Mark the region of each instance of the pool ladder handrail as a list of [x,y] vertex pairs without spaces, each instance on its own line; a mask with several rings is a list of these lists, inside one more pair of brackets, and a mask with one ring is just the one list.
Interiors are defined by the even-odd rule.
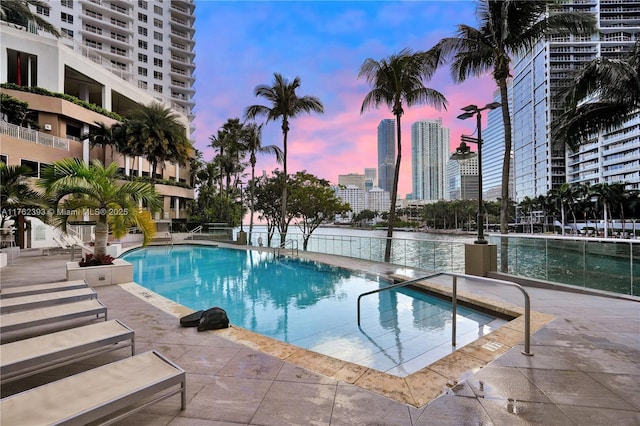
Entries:
[[452,346],[456,346],[456,323],[457,301],[457,279],[458,277],[475,281],[498,284],[502,284],[515,287],[521,291],[524,297],[524,334],[525,339],[523,355],[533,356],[530,350],[530,298],[526,290],[520,285],[514,282],[496,279],[449,272],[439,272],[388,286],[386,287],[365,292],[359,295],[357,301],[357,324],[360,329],[361,298],[365,296],[383,291],[414,284],[420,281],[441,276],[450,276],[453,278],[452,295]]
[[295,255],[298,256],[299,252],[299,250],[298,241],[294,239],[288,239],[290,240],[285,240],[285,242],[283,246],[279,246],[274,249],[276,255],[279,256],[280,254],[280,250],[286,250],[287,244],[290,243],[291,247],[291,253],[293,254],[295,250]]

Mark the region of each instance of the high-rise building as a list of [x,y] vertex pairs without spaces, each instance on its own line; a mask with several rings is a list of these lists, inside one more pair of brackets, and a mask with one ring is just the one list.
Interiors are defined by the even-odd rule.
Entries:
[[412,198],[418,200],[438,200],[446,198],[446,166],[450,156],[450,146],[449,129],[442,127],[442,118],[434,120],[425,120],[414,123],[411,128],[411,143],[412,149],[411,153],[412,175]]
[[469,200],[478,199],[478,186],[479,182],[478,175],[478,158],[476,155],[463,160],[449,160],[446,167],[447,183],[447,199],[452,200]]
[[353,185],[363,190],[366,190],[365,185],[365,175],[361,174],[354,173],[350,173],[345,175],[338,175],[338,184],[344,186]]
[[390,209],[390,194],[389,192],[377,187],[365,193],[365,208],[372,211],[377,212],[388,212]]
[[376,186],[377,178],[377,169],[375,168],[365,168],[364,173],[365,171],[365,189],[366,191],[370,191],[372,189]]
[[[99,64],[121,78],[147,92],[176,111],[187,116],[191,125],[190,132],[194,131],[193,122],[195,67],[195,4],[193,0],[149,1],[144,0],[126,1],[63,0],[46,2],[47,8],[37,7],[34,11],[62,31],[61,41],[80,54]],[[78,76],[77,83],[81,88],[83,79],[91,80],[91,76]]]
[[[482,149],[483,191],[483,198],[488,201],[494,201],[502,197],[502,177],[504,157],[504,127],[501,107],[487,111],[487,126],[482,131],[483,144]],[[511,155],[509,185],[509,199],[515,199],[514,186],[514,174],[513,149]],[[500,102],[500,91],[495,90],[493,100],[495,102]]]
[[349,185],[345,186],[337,186],[335,189],[336,196],[342,200],[346,203],[350,205],[351,209],[353,215],[357,215],[363,210],[365,209],[365,191],[355,185]]
[[393,188],[396,154],[396,131],[394,119],[383,119],[378,126],[378,187],[389,192],[393,192]]
[[550,136],[550,122],[562,112],[562,105],[557,102],[556,94],[568,84],[573,72],[597,57],[619,58],[639,39],[640,21],[637,2],[622,0],[568,0],[563,3],[564,9],[592,13],[596,16],[599,31],[591,36],[581,37],[559,34],[539,43],[526,55],[514,61],[513,96],[513,135],[515,186],[515,199],[520,202],[525,196],[534,197],[542,195],[566,182],[595,183],[626,182],[628,190],[640,188],[640,117],[636,113],[621,130],[606,134],[601,134],[590,143],[583,146],[576,152],[571,152],[562,145],[553,141]]

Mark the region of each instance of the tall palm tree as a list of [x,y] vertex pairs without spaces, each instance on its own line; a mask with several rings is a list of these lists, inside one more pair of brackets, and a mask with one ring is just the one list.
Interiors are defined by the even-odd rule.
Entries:
[[125,123],[127,144],[122,150],[124,154],[143,156],[151,163],[151,178],[154,183],[159,162],[170,161],[183,165],[188,162],[190,153],[193,148],[187,137],[184,125],[180,123],[177,115],[160,103],[154,102],[135,111]]
[[49,9],[47,2],[39,0],[9,0],[5,1],[0,1],[0,19],[5,21],[23,26],[28,28],[29,21],[33,21],[37,26],[42,27],[43,30],[53,35],[57,38],[61,36],[60,32],[54,26],[44,19],[31,11],[29,6],[42,7],[40,8]]
[[251,166],[251,177],[249,189],[250,193],[250,219],[248,241],[251,245],[253,227],[255,203],[255,166],[257,162],[256,153],[270,153],[276,155],[276,161],[278,164],[282,164],[283,158],[283,152],[279,147],[272,145],[262,146],[262,124],[249,123],[245,125],[245,149],[249,154],[249,162]]
[[509,191],[509,176],[512,147],[512,129],[507,81],[511,77],[510,68],[512,60],[515,56],[526,54],[535,44],[547,35],[559,32],[576,35],[589,35],[596,31],[595,17],[590,13],[553,11],[556,2],[545,0],[479,0],[477,10],[479,22],[478,29],[464,24],[458,25],[456,36],[442,39],[433,49],[442,59],[451,63],[451,71],[455,82],[462,82],[471,77],[480,77],[490,71],[500,91],[505,138],[502,177],[502,189],[500,219],[502,235],[508,233]]
[[103,164],[107,164],[107,147],[111,147],[111,162],[113,162],[113,154],[115,149],[123,144],[125,140],[125,134],[126,130],[125,127],[118,123],[116,123],[110,126],[102,122],[98,122],[94,122],[95,126],[90,128],[89,132],[82,136],[83,139],[88,139],[91,147],[98,145],[103,149]]
[[588,141],[602,131],[611,131],[623,126],[631,114],[640,108],[640,41],[638,41],[628,53],[621,59],[616,59],[601,57],[595,59],[579,70],[570,81],[566,90],[559,94],[559,98],[566,106],[566,111],[554,120],[552,124],[552,137],[565,142],[572,150],[577,150],[580,145]]
[[161,201],[153,186],[149,183],[137,181],[118,182],[118,164],[112,163],[106,167],[96,159],[90,165],[78,159],[69,158],[54,162],[53,167],[46,168],[38,184],[50,199],[55,212],[66,212],[57,216],[60,228],[66,232],[67,221],[74,217],[74,213],[81,215],[85,210],[97,217],[94,253],[96,257],[105,256],[109,229],[111,227],[115,238],[123,237],[131,226],[136,226],[142,231],[145,245],[155,235],[155,227],[149,212],[139,209],[139,202],[143,202],[152,209],[161,207]]
[[281,247],[284,247],[288,228],[286,209],[287,203],[287,173],[288,135],[290,128],[290,120],[302,113],[324,113],[324,107],[319,98],[312,96],[298,96],[296,90],[300,87],[301,81],[299,77],[295,77],[292,81],[278,73],[274,73],[274,79],[271,86],[267,85],[258,85],[254,91],[256,96],[265,98],[272,106],[266,106],[257,104],[248,107],[245,111],[245,119],[252,120],[258,117],[266,117],[266,122],[280,120],[283,137],[283,171],[284,183],[282,191],[282,212],[279,226]]
[[365,96],[361,108],[361,114],[366,110],[383,104],[389,107],[396,119],[397,147],[396,160],[388,224],[384,261],[389,263],[391,255],[391,248],[396,210],[397,193],[401,160],[401,118],[404,112],[404,104],[408,107],[420,104],[432,105],[437,109],[446,108],[446,98],[438,91],[425,87],[423,81],[430,79],[435,71],[437,64],[436,58],[429,53],[415,53],[408,49],[403,49],[398,53],[378,61],[371,58],[366,59],[360,69],[358,78],[364,77],[371,87],[371,91]]

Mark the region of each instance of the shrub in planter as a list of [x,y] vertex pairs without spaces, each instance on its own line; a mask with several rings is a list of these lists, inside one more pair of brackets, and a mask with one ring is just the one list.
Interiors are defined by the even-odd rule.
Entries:
[[112,265],[115,258],[107,254],[108,255],[99,255],[93,256],[95,255],[88,253],[84,259],[83,257],[79,263],[79,267],[97,266],[106,265]]

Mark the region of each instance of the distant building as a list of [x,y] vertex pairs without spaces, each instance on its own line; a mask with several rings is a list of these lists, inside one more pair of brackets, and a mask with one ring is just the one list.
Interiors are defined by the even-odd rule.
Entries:
[[375,187],[366,193],[365,204],[365,208],[372,211],[379,212],[388,212],[390,209],[390,194],[389,192],[377,187]]
[[375,187],[377,182],[377,169],[375,168],[365,168],[365,191],[369,191]]
[[389,192],[393,191],[394,176],[396,155],[396,131],[394,119],[383,119],[378,126],[378,187]]
[[366,190],[365,185],[365,175],[354,173],[350,173],[345,175],[338,175],[338,184],[343,186],[354,185],[363,190]]
[[467,159],[461,160],[449,160],[447,167],[447,179],[448,195],[447,199],[452,200],[467,200],[478,199],[479,180],[478,179],[478,157],[474,156]]
[[[483,141],[482,154],[483,188],[483,198],[488,201],[494,201],[502,197],[502,170],[504,159],[504,127],[501,107],[493,110],[489,110],[487,115],[488,119],[486,128],[483,127],[482,132]],[[511,154],[509,185],[509,198],[515,200],[514,183],[514,171],[513,150]],[[500,102],[500,93],[498,89],[494,93],[493,102]]]
[[411,147],[412,183],[413,189],[412,198],[418,200],[435,200],[446,199],[446,184],[445,179],[446,167],[450,154],[450,146],[449,129],[442,127],[442,118],[434,120],[425,120],[414,123],[411,128]]
[[346,186],[340,186],[336,187],[335,191],[337,196],[350,206],[352,211],[353,215],[357,215],[363,210],[365,209],[365,193],[364,189],[362,189],[355,185],[348,185]]

